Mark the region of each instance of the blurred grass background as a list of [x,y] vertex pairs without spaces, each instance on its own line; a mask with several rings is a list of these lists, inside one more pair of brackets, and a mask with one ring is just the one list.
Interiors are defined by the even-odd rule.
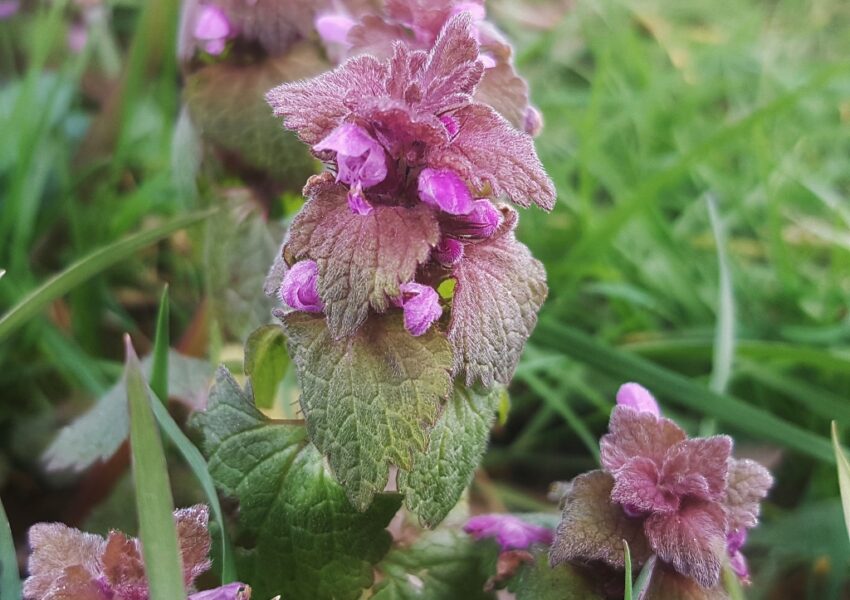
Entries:
[[[482,501],[514,509],[541,508],[548,483],[594,467],[594,453],[628,357],[636,355],[717,392],[726,392],[825,440],[831,418],[850,428],[850,4],[843,0],[599,0],[573,3],[498,0],[488,3],[490,13],[516,43],[518,70],[527,77],[547,123],[537,147],[559,191],[555,212],[525,211],[519,236],[547,266],[551,294],[513,385],[510,419],[498,429],[475,488]],[[85,280],[71,280],[69,290],[0,340],[0,490],[18,541],[35,520],[60,520],[79,525],[94,512],[121,512],[104,500],[126,465],[116,459],[82,477],[46,473],[39,457],[60,428],[107,390],[121,371],[121,332],[129,331],[143,352],[152,334],[162,283],[170,283],[172,337],[183,352],[215,361],[226,358],[268,314],[254,303],[279,232],[244,215],[288,215],[297,204],[290,195],[254,202],[238,176],[197,169],[201,156],[184,130],[173,34],[176,9],[171,2],[115,0],[85,14],[89,40],[81,51],[70,51],[66,39],[84,15],[81,2],[25,2],[21,13],[0,23],[0,264],[0,314],[72,262],[140,231],[150,231],[210,205],[226,206],[215,218],[119,256]],[[749,550],[755,573],[747,598],[850,598],[850,548],[843,528],[834,465],[780,444],[783,435],[752,435],[759,425],[684,397],[688,389],[659,395],[664,408],[696,433],[729,432],[738,439],[737,453],[768,463],[778,477],[761,526],[751,537]],[[563,324],[591,335],[608,354],[592,355],[557,333]]]

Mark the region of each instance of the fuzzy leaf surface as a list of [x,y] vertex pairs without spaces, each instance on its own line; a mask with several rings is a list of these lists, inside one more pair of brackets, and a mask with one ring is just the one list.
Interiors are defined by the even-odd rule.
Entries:
[[399,490],[405,494],[405,503],[410,510],[418,515],[425,526],[432,528],[439,524],[457,503],[462,493],[469,485],[487,445],[488,438],[502,390],[498,388],[488,392],[456,386],[453,394],[430,435],[430,441],[427,451],[417,459],[411,472],[399,472]]
[[602,596],[598,594],[585,576],[579,572],[577,568],[569,564],[552,567],[548,564],[545,554],[542,553],[535,557],[534,563],[523,567],[515,580],[509,584],[509,589],[515,593],[516,600],[601,600]]
[[439,226],[433,211],[422,203],[412,207],[377,205],[369,215],[353,214],[346,200],[347,189],[327,174],[311,179],[304,191],[310,199],[293,222],[286,250],[297,259],[310,258],[318,264],[318,292],[324,304],[330,329],[336,339],[351,335],[366,319],[370,306],[381,313],[389,306],[389,299],[400,295],[399,285],[413,279],[418,265],[428,259],[431,249],[439,240]]
[[453,274],[457,281],[452,304],[452,314],[448,334],[454,351],[453,374],[464,378],[468,386],[479,380],[487,388],[498,382],[506,385],[510,383],[526,342],[537,322],[537,314],[547,295],[546,274],[542,263],[532,257],[527,247],[517,241],[509,226],[486,242],[466,245],[464,259],[459,262]]
[[355,507],[364,511],[375,495],[386,487],[390,464],[409,471],[428,446],[428,431],[437,419],[441,405],[451,392],[451,352],[446,338],[434,328],[418,338],[405,331],[401,312],[394,311],[383,315],[375,315],[352,337],[335,342],[323,318],[304,313],[291,313],[282,319],[302,387],[301,406],[306,418],[310,439],[328,459],[332,469]]
[[729,596],[720,584],[707,588],[703,587],[691,578],[682,575],[669,568],[658,565],[654,571],[644,597],[645,600],[729,600]]
[[308,441],[304,427],[271,423],[256,409],[248,392],[242,390],[226,370],[220,369],[210,399],[208,411],[195,417],[195,423],[203,430],[211,474],[223,493],[240,500],[240,537],[252,540],[251,548],[242,550],[238,558],[240,578],[253,587],[256,597],[267,598],[279,594],[294,600],[355,599],[360,597],[361,590],[372,585],[372,566],[388,551],[391,539],[385,528],[400,505],[400,496],[380,493],[366,512],[357,512],[347,500],[343,490],[327,470],[320,454]]

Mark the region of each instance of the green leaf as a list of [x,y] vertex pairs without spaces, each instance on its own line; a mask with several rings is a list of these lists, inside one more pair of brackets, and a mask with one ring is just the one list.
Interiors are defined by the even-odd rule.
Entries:
[[850,461],[841,446],[839,438],[837,425],[834,420],[831,427],[832,443],[837,463],[839,484],[842,503],[844,513],[845,525],[850,537]]
[[289,357],[286,350],[285,338],[282,328],[278,325],[266,325],[256,330],[249,336],[245,346],[244,371],[250,377],[256,405],[261,408],[269,408],[273,406],[278,387],[286,373],[289,363]]
[[358,512],[349,503],[343,490],[329,473],[320,454],[309,442],[304,427],[272,423],[256,409],[248,392],[242,390],[224,368],[218,371],[207,411],[196,416],[194,421],[203,431],[210,472],[221,491],[240,500],[240,538],[251,540],[251,547],[238,555],[239,577],[253,587],[257,598],[266,598],[279,594],[290,600],[356,600],[373,581],[373,566],[389,549],[391,539],[385,528],[400,506],[401,498],[395,494],[379,494],[366,512]]
[[21,598],[21,584],[18,571],[16,551],[10,527],[2,502],[0,502],[0,598],[10,598],[12,599]]
[[130,416],[130,442],[137,509],[139,522],[139,531],[151,600],[177,600],[186,597],[183,580],[182,565],[173,514],[173,502],[164,451],[151,406],[157,400],[152,397],[129,337],[125,337],[127,361],[125,376]]
[[484,591],[487,575],[486,544],[476,544],[464,535],[448,531],[440,531],[422,536],[412,547],[395,549],[380,563],[379,568],[384,577],[376,587],[371,600],[493,600],[496,594]]
[[560,565],[556,567],[550,567],[545,553],[538,553],[533,564],[522,569],[516,579],[509,584],[509,589],[514,592],[517,600],[602,600],[603,596],[596,592],[588,579],[574,565]]
[[[127,438],[129,431],[129,421],[125,381],[123,377],[86,412],[62,430],[44,453],[43,459],[49,471],[73,470],[79,472],[100,461],[109,460]],[[168,386],[170,397],[180,400],[191,410],[197,410],[206,403],[206,396],[213,371],[207,362],[181,355],[172,349],[169,353],[169,379]],[[152,369],[152,357],[146,357],[141,364],[143,373],[148,376]]]
[[206,219],[216,211],[207,210],[182,216],[160,226],[136,233],[101,248],[75,262],[59,274],[55,275],[24,297],[4,315],[0,319],[0,339],[3,339],[35,317],[51,302],[65,294],[92,277],[150,245],[163,239],[175,232]]
[[706,198],[712,227],[717,247],[717,255],[719,278],[719,295],[710,387],[714,391],[720,393],[725,392],[732,373],[735,349],[735,307],[731,273],[726,248],[726,233],[717,208],[717,201],[710,195]]
[[224,584],[236,581],[237,575],[233,551],[223,514],[213,480],[207,468],[207,463],[199,450],[183,432],[170,415],[165,405],[159,402],[152,402],[153,411],[157,421],[164,432],[179,451],[199,482],[206,496],[208,503],[219,526],[219,534],[221,549],[221,579]]
[[595,368],[621,381],[639,381],[654,393],[669,401],[702,414],[715,418],[757,438],[774,442],[780,445],[829,463],[835,463],[835,457],[828,440],[785,421],[762,409],[758,408],[730,395],[717,393],[698,384],[683,376],[628,352],[613,348],[597,341],[579,330],[549,320],[540,323],[535,340],[539,346],[554,350]]
[[625,569],[625,589],[624,600],[632,600],[633,596],[632,563],[630,549],[627,540],[623,539]]
[[168,404],[168,372],[169,338],[169,312],[168,289],[167,283],[162,292],[156,325],[156,330],[152,357],[153,362],[150,377],[150,387],[155,396],[162,402]]
[[416,461],[411,472],[399,471],[398,490],[405,494],[405,503],[410,510],[418,515],[425,526],[432,528],[441,522],[456,504],[463,492],[469,485],[486,448],[490,430],[494,420],[496,408],[504,391],[500,386],[489,391],[464,388],[458,385],[431,433],[428,449]]
[[428,448],[428,430],[437,419],[441,405],[451,392],[452,384],[449,374],[452,358],[448,340],[434,327],[420,337],[411,336],[404,328],[400,310],[382,315],[374,315],[351,337],[336,341],[330,335],[324,319],[305,313],[292,313],[284,317],[283,324],[302,387],[301,406],[306,418],[311,440],[328,459],[332,469],[354,506],[361,511],[368,507],[374,495],[382,491],[387,483],[390,464],[408,471],[413,470],[414,460]]

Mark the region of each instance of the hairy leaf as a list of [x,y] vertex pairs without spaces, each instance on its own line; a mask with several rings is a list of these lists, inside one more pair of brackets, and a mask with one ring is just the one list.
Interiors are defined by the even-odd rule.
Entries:
[[[97,462],[107,460],[114,455],[129,434],[129,421],[125,383],[123,379],[112,388],[89,410],[62,430],[45,452],[43,459],[48,470],[55,471],[67,470],[82,471]],[[169,377],[168,388],[171,397],[180,400],[191,410],[196,410],[205,406],[208,386],[212,376],[212,369],[207,362],[184,356],[172,350],[169,354]],[[149,356],[142,361],[142,370],[146,378],[150,376],[152,362]]]
[[284,57],[271,58],[256,64],[241,64],[217,63],[208,65],[190,75],[187,79],[184,96],[192,121],[205,139],[219,148],[228,159],[240,165],[263,171],[295,191],[314,170],[312,158],[294,135],[281,131],[264,98],[265,92],[282,81],[293,81],[322,72],[327,66],[311,44],[299,44]]
[[527,247],[517,241],[509,225],[486,242],[466,245],[464,258],[458,263],[453,274],[457,281],[452,304],[452,313],[448,334],[454,351],[453,364],[453,375],[463,376],[468,386],[479,380],[488,388],[496,382],[506,384],[510,383],[525,344],[537,321],[537,314],[547,294],[545,270],[542,264],[532,257]]
[[453,113],[459,124],[459,132],[450,145],[436,149],[428,165],[435,167],[452,168],[477,187],[483,189],[489,186],[497,197],[503,195],[519,206],[527,207],[533,204],[550,211],[556,202],[556,192],[535,151],[533,140],[529,135],[517,130],[491,107],[481,104],[472,104]]
[[348,206],[345,187],[335,183],[329,173],[312,179],[304,190],[309,200],[293,222],[287,249],[296,259],[308,258],[316,261],[319,270],[318,291],[324,304],[330,330],[336,339],[350,335],[366,320],[370,306],[381,313],[389,306],[389,299],[400,296],[399,285],[413,279],[418,265],[428,259],[431,249],[439,241],[439,226],[433,211],[422,203],[410,208],[399,206],[376,206],[369,215],[354,214]]
[[371,317],[354,337],[335,342],[322,318],[303,313],[292,313],[283,318],[283,322],[302,387],[301,406],[306,417],[311,440],[328,459],[333,470],[355,507],[364,511],[375,494],[383,490],[387,483],[390,464],[405,470],[413,469],[415,460],[428,446],[427,431],[436,421],[441,405],[451,392],[452,384],[449,374],[451,354],[447,340],[434,327],[420,337],[413,337],[404,328],[401,311]]
[[730,600],[721,584],[708,588],[703,587],[691,578],[682,575],[669,568],[659,564],[654,570],[643,600]]
[[509,585],[509,589],[514,592],[517,600],[601,600],[602,596],[595,590],[585,575],[572,565],[559,565],[555,567],[549,566],[545,553],[540,553],[535,557],[535,561],[530,565],[523,567],[514,581]]
[[529,104],[528,84],[518,76],[512,64],[508,62],[500,62],[494,67],[486,70],[483,78],[476,91],[475,100],[483,104],[489,105],[511,123],[516,128],[522,131],[526,112]]
[[398,489],[405,494],[405,503],[410,510],[419,515],[421,522],[428,527],[434,527],[442,521],[455,505],[463,492],[470,484],[475,470],[486,448],[488,438],[502,390],[497,388],[488,392],[456,386],[453,395],[432,431],[427,451],[417,459],[411,472],[399,472]]
[[599,560],[618,568],[625,566],[623,540],[628,542],[633,562],[637,564],[643,563],[650,555],[643,529],[643,520],[627,518],[621,507],[611,503],[610,497],[614,482],[612,476],[598,469],[575,478],[564,500],[562,519],[556,531],[555,539],[550,552],[550,563],[556,565],[575,560],[588,561]]
[[194,417],[202,430],[211,473],[222,491],[240,501],[240,529],[243,538],[252,540],[251,548],[241,551],[239,576],[254,589],[255,597],[266,598],[279,594],[287,598],[335,598],[341,600],[359,598],[361,589],[372,585],[372,567],[389,549],[390,537],[385,528],[400,505],[400,496],[380,493],[365,513],[356,511],[326,468],[319,452],[310,444],[302,427],[271,423],[256,409],[248,392],[242,390],[223,367],[218,373],[207,411]]
[[474,543],[464,536],[446,531],[440,531],[421,537],[412,547],[393,550],[378,566],[384,578],[376,587],[372,600],[493,600],[496,594],[484,591],[486,579],[486,545]]
[[773,483],[773,479],[769,472],[763,466],[756,462],[748,459],[731,459],[729,463],[727,496],[725,504],[727,510],[728,526],[729,530],[755,527],[758,521],[761,500],[765,497]]

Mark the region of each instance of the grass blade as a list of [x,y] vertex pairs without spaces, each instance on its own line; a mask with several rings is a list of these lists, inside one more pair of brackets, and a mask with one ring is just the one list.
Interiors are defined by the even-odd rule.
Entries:
[[627,352],[602,344],[579,330],[548,320],[541,322],[535,335],[536,345],[546,347],[589,365],[621,381],[638,380],[656,393],[679,405],[728,424],[743,432],[834,465],[836,458],[828,440],[796,426],[730,395],[720,394],[693,382],[688,378]]
[[653,553],[644,565],[635,582],[633,588],[633,592],[635,596],[635,600],[644,600],[657,562],[657,557]]
[[62,272],[52,277],[24,297],[4,315],[0,319],[0,340],[6,337],[37,315],[51,302],[70,291],[82,283],[147,246],[163,239],[175,232],[206,219],[213,214],[215,210],[206,210],[179,217],[158,227],[136,233],[101,248],[75,262]]
[[162,294],[157,318],[153,352],[152,357],[152,370],[150,378],[150,387],[155,396],[159,398],[161,402],[167,405],[168,399],[168,352],[170,343],[169,336],[169,312],[168,285],[166,284]]
[[840,444],[837,423],[833,421],[831,427],[831,431],[832,443],[838,468],[838,474],[840,491],[846,527],[848,532],[848,536],[850,536],[850,461]]
[[214,516],[219,525],[220,533],[222,572],[222,583],[227,584],[236,581],[236,570],[232,548],[225,526],[225,521],[213,481],[209,473],[205,459],[197,448],[182,431],[161,402],[152,402],[151,404],[156,419],[165,434],[177,448],[193,472],[205,493]]
[[176,528],[173,517],[173,504],[164,451],[151,407],[154,402],[128,335],[127,335],[125,341],[127,357],[126,378],[127,393],[130,413],[130,442],[140,538],[151,600],[177,600],[186,598]]
[[0,598],[5,599],[5,598],[16,599],[22,597],[21,584],[18,571],[16,554],[10,526],[1,501],[0,502]]
[[625,585],[624,600],[632,600],[633,598],[632,564],[630,550],[628,543],[625,539],[623,539],[625,567]]
[[719,278],[719,292],[717,312],[717,322],[715,336],[710,384],[711,389],[719,393],[725,392],[731,376],[735,349],[735,309],[732,282],[726,249],[726,235],[718,212],[716,200],[710,194],[707,198],[708,210],[717,248],[717,255]]

